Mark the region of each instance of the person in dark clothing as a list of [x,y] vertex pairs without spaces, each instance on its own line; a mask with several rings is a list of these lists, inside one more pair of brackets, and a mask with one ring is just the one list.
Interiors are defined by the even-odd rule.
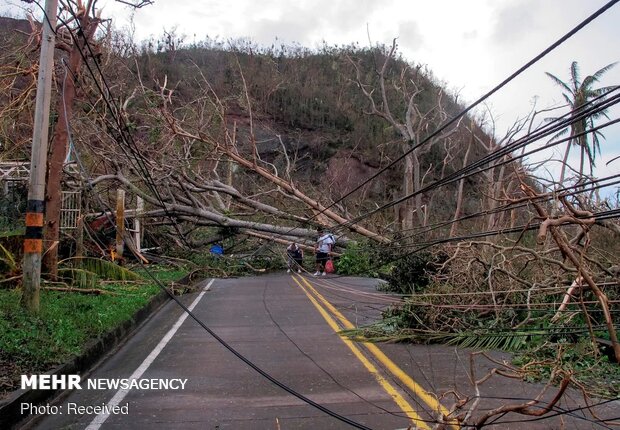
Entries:
[[287,273],[289,273],[293,270],[297,270],[298,273],[301,273],[303,266],[303,251],[297,244],[293,242],[287,248],[287,254],[288,266]]

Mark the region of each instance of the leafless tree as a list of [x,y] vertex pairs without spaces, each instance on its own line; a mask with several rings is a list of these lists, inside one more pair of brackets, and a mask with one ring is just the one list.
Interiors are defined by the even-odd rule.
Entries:
[[[383,54],[383,62],[377,72],[377,88],[370,83],[364,81],[360,66],[353,58],[349,57],[349,61],[354,67],[356,71],[356,82],[368,101],[369,107],[367,114],[381,117],[396,130],[401,138],[399,153],[404,154],[404,166],[402,176],[402,192],[405,197],[423,188],[424,176],[421,164],[421,158],[423,154],[429,151],[434,144],[447,138],[458,130],[459,122],[422,146],[417,145],[431,132],[434,125],[444,122],[447,117],[443,104],[444,91],[439,88],[430,91],[437,91],[432,97],[434,100],[433,105],[426,110],[422,110],[419,100],[425,90],[419,86],[418,76],[421,72],[419,67],[415,68],[405,67],[396,78],[392,79],[388,76],[388,70],[394,59],[397,47],[395,38],[389,51]],[[402,203],[399,212],[402,228],[406,230],[413,228],[415,216],[419,225],[426,225],[424,212],[429,213],[431,209],[423,206],[422,195],[417,194],[414,200],[409,199]],[[401,118],[392,113],[388,91],[395,91],[403,101],[406,107]]]

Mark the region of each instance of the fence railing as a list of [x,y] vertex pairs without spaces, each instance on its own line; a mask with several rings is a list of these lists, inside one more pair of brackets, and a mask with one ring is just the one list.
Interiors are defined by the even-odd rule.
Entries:
[[81,212],[81,191],[62,191],[62,197],[60,219],[60,226],[61,230],[71,230],[76,229]]

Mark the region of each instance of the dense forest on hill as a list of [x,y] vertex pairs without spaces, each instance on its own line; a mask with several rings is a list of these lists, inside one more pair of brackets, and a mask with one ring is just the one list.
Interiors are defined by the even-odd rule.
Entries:
[[[503,135],[492,129],[485,116],[460,115],[465,107],[427,68],[400,57],[397,46],[325,46],[315,51],[296,46],[260,47],[247,40],[187,44],[173,32],[139,45],[121,32],[97,31],[98,18],[84,15],[79,28],[59,25],[52,97],[50,160],[57,159],[65,172],[56,179],[56,192],[47,191],[50,205],[61,190],[79,190],[88,239],[87,253],[108,260],[115,237],[114,211],[119,189],[126,193],[127,208],[137,208],[138,197],[145,203],[141,218],[147,225],[145,245],[185,258],[220,242],[240,253],[298,242],[312,249],[318,227],[328,228],[338,237],[339,273],[384,277],[390,290],[404,295],[403,301],[375,326],[348,333],[354,337],[424,342],[444,341],[473,347],[521,350],[534,346],[544,351],[546,371],[563,367],[564,344],[579,345],[596,364],[620,359],[616,322],[618,309],[618,234],[617,207],[596,195],[596,179],[576,169],[559,180],[542,182],[520,157],[537,139],[585,148],[575,109],[566,115],[566,122],[550,121],[537,128],[531,117],[518,122]],[[30,159],[39,38],[37,23],[3,18],[0,27],[0,160],[21,161]],[[45,243],[55,243],[46,254],[45,268],[52,274],[57,270],[58,255],[73,255],[79,239],[51,228]],[[3,224],[15,224],[15,219],[3,218]],[[46,212],[47,226],[56,225]],[[617,384],[609,392],[618,394]]]

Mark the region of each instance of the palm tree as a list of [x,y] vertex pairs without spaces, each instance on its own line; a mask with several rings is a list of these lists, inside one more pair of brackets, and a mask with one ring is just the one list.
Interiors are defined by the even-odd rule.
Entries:
[[[581,153],[579,180],[583,177],[585,158],[587,154],[591,176],[594,165],[597,151],[600,155],[600,144],[599,137],[605,138],[599,131],[587,132],[594,128],[594,121],[601,116],[607,117],[605,109],[579,119],[575,118],[581,114],[581,108],[590,103],[593,99],[602,95],[615,87],[592,88],[605,73],[618,63],[612,63],[602,68],[593,74],[588,76],[581,81],[577,61],[573,61],[570,70],[570,80],[566,83],[554,75],[546,72],[547,76],[563,89],[563,97],[570,107],[571,115],[576,120],[571,122],[570,129],[570,135],[563,161],[559,185],[563,184],[567,161],[571,145],[579,146]],[[592,145],[587,136],[592,135]]]

